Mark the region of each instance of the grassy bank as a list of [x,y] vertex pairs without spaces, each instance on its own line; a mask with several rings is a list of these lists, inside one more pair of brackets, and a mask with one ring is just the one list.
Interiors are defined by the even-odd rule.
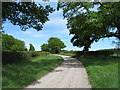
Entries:
[[22,88],[28,85],[38,79],[54,69],[56,67],[61,64],[61,63],[63,60],[62,58],[58,56],[48,55],[46,56],[41,56],[31,59],[27,60],[17,63],[11,64],[7,64],[2,67],[2,83],[3,88]]
[[89,78],[90,84],[91,84],[93,88],[118,88],[118,60],[114,58],[109,57],[105,57],[91,56],[92,57],[88,56],[82,56],[78,58],[84,65],[87,71]]
[[[83,63],[87,71],[89,80],[91,85],[92,85],[93,88],[118,88],[118,58],[110,57],[111,56],[107,56],[101,55],[103,56],[97,55],[84,55],[80,56],[76,55],[76,56],[73,57],[75,57]],[[72,56],[76,54],[74,54],[72,55],[68,53],[66,54],[66,53],[64,54],[63,52],[63,55],[67,55],[69,54],[69,56]]]

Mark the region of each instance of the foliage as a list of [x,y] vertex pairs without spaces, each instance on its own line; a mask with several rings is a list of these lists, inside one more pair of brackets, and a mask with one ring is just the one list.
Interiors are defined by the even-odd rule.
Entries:
[[27,51],[17,52],[7,51],[3,51],[2,54],[2,64],[6,64],[15,63],[21,63],[19,62],[24,61],[33,57],[41,56],[45,56],[51,54],[47,52],[43,52],[31,51]]
[[67,27],[69,30],[71,32],[69,33],[74,35],[71,41],[73,44],[73,46],[84,47],[84,51],[88,51],[92,43],[97,42],[100,40],[98,39],[109,37],[118,37],[116,38],[120,39],[120,8],[120,2],[115,3],[117,2],[103,3],[105,2],[99,3],[94,2],[96,3],[90,2],[92,3],[82,2],[59,2],[58,5],[58,11],[61,7],[63,10],[63,14],[64,18],[67,18],[68,24],[67,22]]
[[43,24],[49,20],[48,17],[50,12],[51,13],[55,10],[51,7],[49,6],[51,5],[48,5],[44,7],[40,4],[38,5],[34,2],[3,2],[2,5],[2,17],[3,23],[7,20],[8,20],[14,25],[19,25],[22,30],[25,30],[29,28],[33,28],[38,30],[38,31],[42,29]]
[[120,50],[112,49],[100,49],[102,50],[92,51],[62,51],[58,54],[63,55],[75,57],[79,57],[83,55],[88,57],[89,56],[90,57],[95,56],[104,57],[108,57],[109,56],[115,58],[119,58]]
[[48,51],[52,53],[58,53],[62,50],[61,49],[66,47],[62,41],[58,38],[54,37],[51,37],[50,39],[49,37],[48,44],[43,44],[41,47],[42,51]]
[[45,75],[49,72],[51,71],[56,67],[62,63],[63,60],[64,59],[58,56],[48,55],[44,56],[41,56],[27,60],[22,62],[11,64],[9,64],[3,65],[2,70],[2,76],[3,74],[2,81],[2,89],[13,88],[17,89],[24,88],[28,85],[32,83],[38,79]]
[[48,41],[48,45],[50,49],[50,52],[53,53],[58,53],[62,50],[61,49],[66,47],[62,41],[58,38],[54,37],[51,37]]
[[120,48],[120,39],[115,39],[118,41],[113,41],[112,44],[116,46],[115,47],[119,50]]
[[0,54],[2,50],[2,33],[0,31]]
[[93,55],[98,56],[102,57],[103,56],[104,57],[109,56],[115,53],[112,51],[87,51],[82,54],[84,55],[91,56],[95,56]]
[[2,49],[5,50],[18,51],[25,51],[26,48],[25,45],[24,41],[19,40],[14,38],[13,36],[5,34],[2,34]]
[[28,44],[30,45],[29,51],[35,51],[35,49],[33,45],[32,44]]
[[44,51],[49,51],[49,49],[48,44],[44,44],[42,45],[41,46],[41,50]]

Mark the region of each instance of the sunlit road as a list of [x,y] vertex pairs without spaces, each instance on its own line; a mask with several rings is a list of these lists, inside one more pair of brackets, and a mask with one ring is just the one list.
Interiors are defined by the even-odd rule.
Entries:
[[25,88],[91,88],[91,85],[89,84],[88,77],[86,71],[81,62],[80,63],[77,59],[73,58],[72,58],[68,56],[58,55],[64,58],[64,60],[62,64],[54,70],[43,77],[30,85],[27,87]]

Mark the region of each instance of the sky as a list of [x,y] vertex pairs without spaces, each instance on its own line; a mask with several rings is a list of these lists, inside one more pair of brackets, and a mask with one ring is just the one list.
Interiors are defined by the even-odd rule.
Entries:
[[[49,17],[50,21],[47,21],[44,25],[42,30],[40,31],[38,31],[32,28],[27,29],[26,31],[22,31],[19,26],[12,25],[9,21],[5,21],[7,22],[3,24],[4,29],[3,29],[5,32],[5,34],[12,35],[14,38],[19,39],[25,42],[26,47],[29,49],[29,44],[33,44],[35,48],[36,51],[40,51],[41,49],[41,47],[40,47],[43,43],[47,43],[48,39],[51,37],[56,37],[62,40],[66,46],[67,47],[63,49],[66,50],[81,50],[84,48],[79,48],[75,46],[72,46],[74,45],[70,42],[70,38],[71,39],[73,35],[69,35],[69,30],[67,28],[66,23],[67,25],[67,20],[65,19],[63,19],[63,12],[62,10],[58,11],[56,9],[56,11],[49,15]],[[107,49],[116,48],[114,47],[116,46],[112,45],[112,41],[116,40],[114,39],[116,38],[107,38],[103,39],[100,39],[99,42],[96,43],[96,42],[91,45],[90,51],[92,51],[93,49],[93,51],[101,49]],[[36,2],[39,3],[45,6],[46,5],[51,5],[55,10],[57,6],[57,2]]]

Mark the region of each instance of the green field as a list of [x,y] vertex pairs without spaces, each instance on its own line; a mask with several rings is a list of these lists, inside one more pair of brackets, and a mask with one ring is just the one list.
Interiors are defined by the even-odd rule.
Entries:
[[[118,58],[116,58],[108,56],[99,56],[93,55],[95,56],[91,55],[84,55],[80,56],[75,57],[82,62],[85,67],[87,71],[89,80],[91,85],[92,85],[92,88],[118,88]],[[62,55],[74,56],[72,55],[74,54],[64,53],[66,54],[62,53]]]
[[58,56],[48,55],[46,56],[41,56],[31,59],[24,61],[18,63],[10,64],[3,65],[2,70],[2,85],[3,83],[2,87],[5,88],[22,88],[30,84],[36,80],[40,78],[46,74],[51,71],[56,67],[62,63],[63,59],[60,57]]

